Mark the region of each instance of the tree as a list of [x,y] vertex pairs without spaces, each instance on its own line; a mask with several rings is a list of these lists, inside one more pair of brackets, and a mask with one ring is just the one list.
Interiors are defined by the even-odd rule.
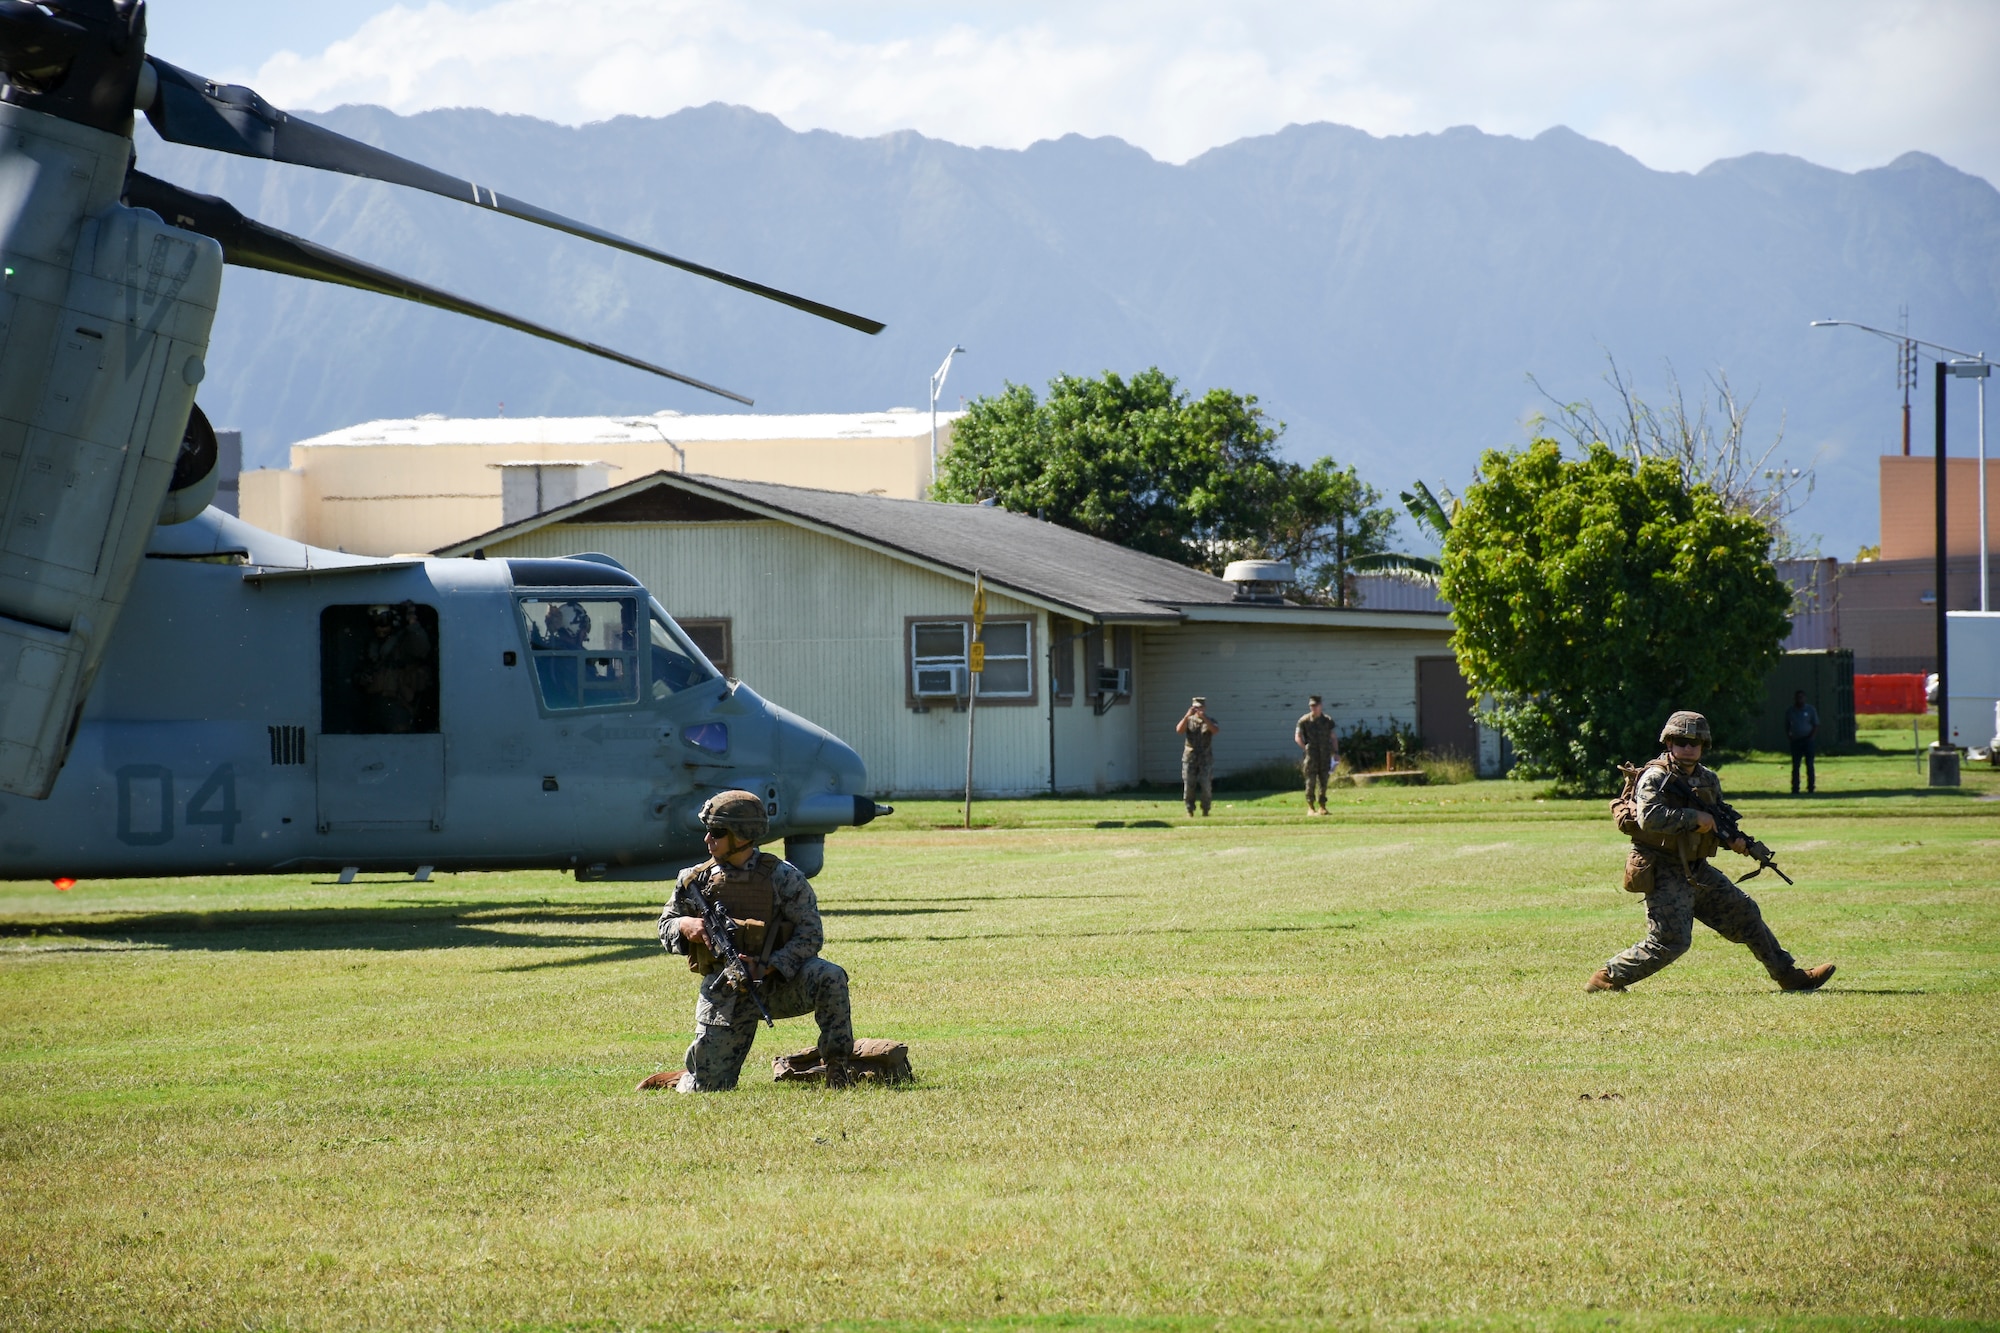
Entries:
[[1110,371],[1095,380],[1062,374],[1050,381],[1045,400],[1025,386],[1008,383],[1000,394],[975,400],[955,428],[931,497],[961,503],[986,500],[1134,549],[1219,574],[1235,558],[1288,560],[1300,569],[1302,584],[1327,600],[1345,604],[1354,562],[1385,549],[1396,519],[1375,490],[1327,457],[1305,466],[1280,459],[1273,451],[1284,425],[1270,423],[1253,397],[1218,387],[1191,401],[1171,377],[1152,367],[1128,380]]
[[1517,748],[1522,776],[1550,778],[1565,792],[1604,791],[1615,781],[1615,762],[1655,753],[1660,723],[1676,708],[1705,712],[1726,743],[1761,700],[1762,681],[1787,631],[1791,594],[1770,565],[1771,529],[1766,520],[1735,510],[1706,482],[1689,483],[1672,459],[1624,455],[1593,441],[1580,459],[1566,462],[1556,441],[1538,438],[1520,452],[1489,451],[1459,505],[1444,543],[1440,591],[1455,607],[1454,651],[1472,690],[1493,695],[1496,723]]

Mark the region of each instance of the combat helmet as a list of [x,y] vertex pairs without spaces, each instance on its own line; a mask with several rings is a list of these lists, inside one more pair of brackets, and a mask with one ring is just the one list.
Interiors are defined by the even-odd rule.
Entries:
[[768,836],[769,822],[764,803],[757,795],[747,790],[734,789],[720,792],[703,804],[698,815],[698,822],[705,829],[723,829],[753,843],[762,841]]
[[1697,741],[1706,746],[1712,744],[1712,735],[1709,723],[1705,716],[1696,712],[1683,710],[1674,712],[1666,721],[1659,738],[1662,744],[1669,744],[1676,738],[1686,741]]

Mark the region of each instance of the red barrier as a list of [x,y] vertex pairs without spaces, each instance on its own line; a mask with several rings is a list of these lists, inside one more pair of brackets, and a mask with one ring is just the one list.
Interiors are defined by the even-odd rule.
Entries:
[[1853,678],[1856,714],[1923,714],[1928,707],[1925,695],[1925,677],[1922,673],[1900,674],[1858,674]]

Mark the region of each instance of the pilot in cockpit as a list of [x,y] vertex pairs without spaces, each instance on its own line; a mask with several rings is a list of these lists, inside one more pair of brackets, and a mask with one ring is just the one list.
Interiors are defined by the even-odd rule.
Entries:
[[581,650],[586,647],[591,631],[592,623],[588,613],[578,601],[572,600],[549,605],[544,617],[544,629],[535,646],[542,649],[559,650]]

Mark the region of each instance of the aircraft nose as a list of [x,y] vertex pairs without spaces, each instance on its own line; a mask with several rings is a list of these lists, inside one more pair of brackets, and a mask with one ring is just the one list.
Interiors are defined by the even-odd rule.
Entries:
[[867,785],[867,773],[865,764],[855,749],[837,737],[828,734],[817,755],[819,765],[826,775],[826,783],[816,785],[832,791],[856,794],[863,792]]
[[804,719],[773,709],[781,734],[779,749],[782,757],[794,759],[783,767],[804,770],[787,823],[793,828],[824,829],[863,825],[893,808],[878,804],[866,794],[868,785],[866,764],[856,750],[838,737]]

